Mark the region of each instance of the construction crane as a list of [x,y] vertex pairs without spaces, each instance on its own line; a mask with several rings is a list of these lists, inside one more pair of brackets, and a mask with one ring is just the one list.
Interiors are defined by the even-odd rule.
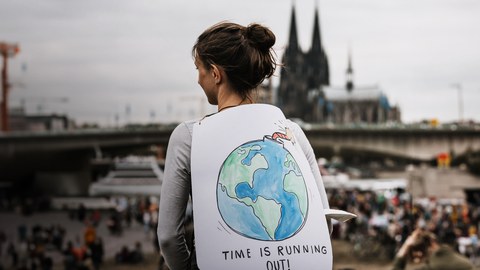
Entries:
[[8,57],[12,57],[19,53],[20,50],[18,44],[12,44],[4,42],[0,42],[0,53],[2,57],[3,61],[2,73],[1,78],[2,76],[2,99],[0,108],[1,120],[0,125],[2,131],[7,132],[9,131],[8,112],[8,92],[10,86],[8,80],[7,66],[7,62]]

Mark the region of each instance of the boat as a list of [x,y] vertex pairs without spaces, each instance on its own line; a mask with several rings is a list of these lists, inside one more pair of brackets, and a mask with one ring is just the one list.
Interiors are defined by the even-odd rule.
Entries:
[[163,170],[159,166],[155,157],[148,157],[130,156],[120,159],[115,159],[112,170],[109,171],[106,176],[100,179],[96,182],[90,185],[89,190],[89,195],[93,196],[140,195],[147,195],[160,196],[161,188],[164,176]]

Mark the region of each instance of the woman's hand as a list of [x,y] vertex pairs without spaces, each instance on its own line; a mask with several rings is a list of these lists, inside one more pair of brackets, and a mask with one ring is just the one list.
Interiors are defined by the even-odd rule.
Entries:
[[417,240],[419,235],[422,231],[422,229],[418,228],[417,229],[413,231],[413,232],[406,240],[402,246],[397,253],[396,257],[404,258],[408,253],[411,247]]

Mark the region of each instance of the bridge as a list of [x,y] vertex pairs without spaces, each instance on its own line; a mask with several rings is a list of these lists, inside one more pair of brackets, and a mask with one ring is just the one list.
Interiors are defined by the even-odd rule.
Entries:
[[[166,126],[157,128],[149,128],[102,130],[87,130],[47,133],[16,133],[0,134],[0,182],[5,181],[11,182],[33,178],[37,181],[44,182],[42,186],[49,185],[58,186],[59,182],[65,183],[63,189],[73,185],[83,182],[81,189],[85,190],[85,186],[90,182],[81,180],[91,178],[91,162],[93,158],[123,151],[127,153],[133,149],[144,148],[152,145],[167,146],[169,137],[175,126]],[[394,128],[378,127],[362,128],[303,125],[304,130],[317,155],[327,157],[334,155],[348,155],[352,153],[360,153],[362,157],[373,155],[383,157],[390,157],[422,162],[428,162],[434,159],[439,153],[446,152],[451,153],[456,157],[473,152],[480,152],[480,129],[470,128],[457,129],[433,128]]]
[[480,129],[465,129],[461,130],[445,129],[435,129],[411,128],[407,129],[401,128],[372,128],[368,129],[358,128],[313,128],[305,131],[305,132],[313,148],[317,150],[330,148],[335,153],[339,153],[344,150],[348,150],[356,152],[375,153],[379,155],[386,156],[397,157],[409,160],[424,161],[429,161],[433,159],[440,153],[445,152],[453,154],[455,156],[461,156],[473,152],[480,151]]
[[164,128],[133,130],[116,129],[94,130],[85,130],[58,132],[20,133],[16,133],[0,135],[0,160],[16,158],[20,156],[44,153],[69,152],[76,151],[92,151],[98,154],[98,151],[106,150],[114,148],[132,148],[156,144],[167,145],[169,137],[173,130],[173,127],[162,127]]
[[[427,161],[434,159],[436,155],[442,152],[452,153],[457,156],[463,155],[470,151],[475,152],[480,151],[480,129],[427,129],[417,128],[413,129],[395,128],[357,128],[341,127],[331,128],[323,126],[312,126],[303,129],[305,133],[316,152],[320,155],[324,151],[339,153],[345,150],[353,150],[357,152],[376,153],[380,155],[399,157],[412,160]],[[90,151],[96,154],[113,149],[132,148],[153,145],[159,145],[166,146],[174,126],[166,126],[161,128],[98,130],[86,130],[62,132],[40,133],[17,133],[0,135],[0,161],[17,158],[26,155],[34,155],[42,153],[50,153],[80,151]]]

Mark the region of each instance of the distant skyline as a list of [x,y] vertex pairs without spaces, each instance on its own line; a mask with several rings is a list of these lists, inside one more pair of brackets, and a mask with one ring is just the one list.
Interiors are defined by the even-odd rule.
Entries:
[[[275,47],[279,61],[287,44],[292,4],[291,0],[252,0],[236,1],[206,0],[202,1],[106,0],[62,1],[54,0],[5,0],[0,3],[0,41],[19,43],[21,51],[16,57],[8,59],[11,88],[9,103],[17,108],[24,98],[28,112],[65,113],[78,122],[97,122],[103,125],[123,124],[127,122],[170,122],[198,118],[202,113],[213,112],[215,108],[208,105],[198,84],[191,54],[191,48],[199,34],[214,23],[224,20],[245,24],[256,22],[269,26],[278,38]],[[463,119],[480,121],[480,9],[480,0],[394,0],[390,1],[378,0],[306,0],[295,2],[299,42],[305,51],[311,44],[315,6],[319,8],[322,43],[327,54],[330,67],[330,81],[332,86],[344,85],[349,47],[352,52],[355,84],[359,86],[377,84],[387,95],[391,103],[401,108],[403,122],[411,122],[435,118],[442,122],[459,120],[459,101],[463,100]],[[462,96],[460,100],[456,84],[460,85]],[[68,102],[58,102],[63,98],[68,98]],[[278,85],[278,78],[274,78],[274,85]]]

